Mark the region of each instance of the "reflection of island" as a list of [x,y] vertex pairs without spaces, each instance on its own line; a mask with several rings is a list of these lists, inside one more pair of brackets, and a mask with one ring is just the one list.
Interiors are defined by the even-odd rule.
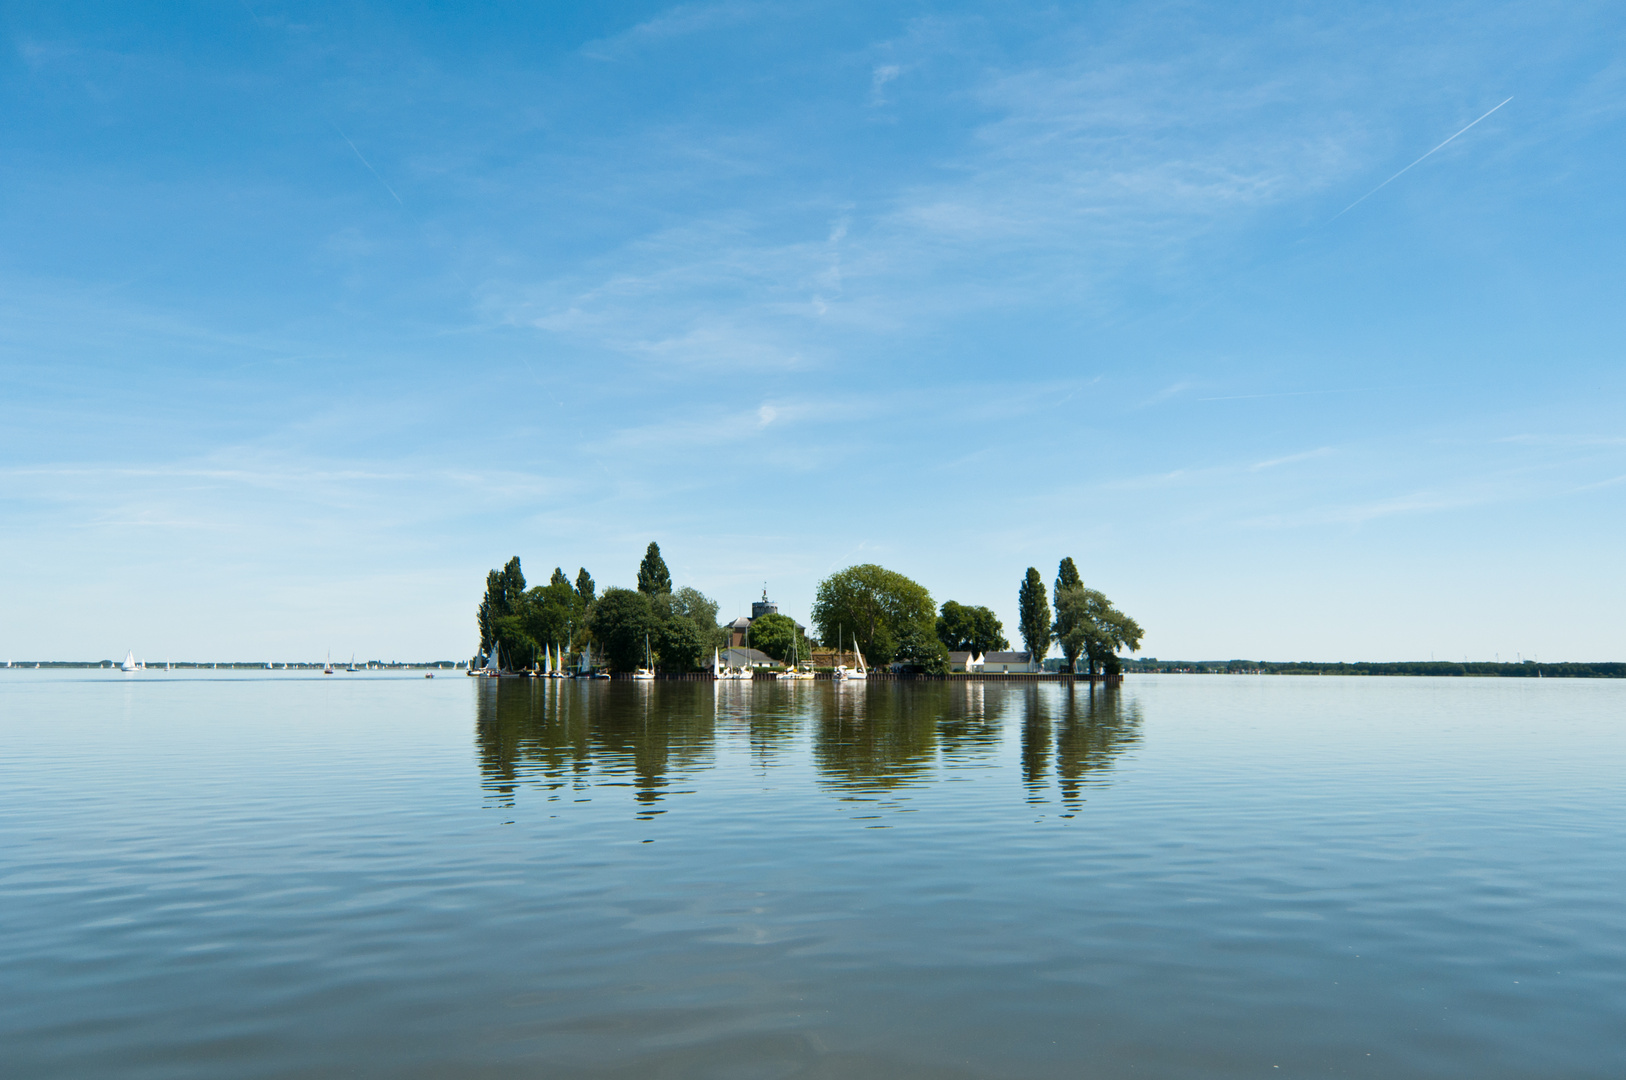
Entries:
[[950,703],[952,688],[946,683],[916,683],[903,692],[894,687],[842,686],[835,690],[832,704],[818,717],[813,744],[813,760],[823,780],[844,788],[862,791],[883,791],[910,783],[926,774],[933,763],[939,719]]
[[[1054,723],[1055,769],[1063,805],[1074,812],[1081,808],[1085,786],[1106,779],[1102,774],[1113,766],[1115,759],[1140,740],[1141,719],[1138,704],[1126,701],[1117,685],[1091,685],[1087,687],[1064,686],[1054,722],[1047,717],[1042,721],[1042,735],[1047,739]],[[1041,734],[1030,711],[1028,724],[1024,726],[1024,778],[1031,796],[1043,781],[1042,766],[1035,773],[1028,770],[1030,759],[1037,761],[1044,751],[1028,749],[1028,738]]]
[[655,815],[674,778],[712,765],[718,738],[745,740],[752,762],[764,769],[801,750],[800,732],[811,733],[811,757],[820,783],[850,796],[882,794],[933,780],[940,769],[996,764],[1006,731],[1019,733],[1021,782],[1031,803],[1045,802],[1053,774],[1067,812],[1077,812],[1089,784],[1101,780],[1116,758],[1139,740],[1141,720],[1133,698],[1110,686],[922,682],[844,687],[808,684],[746,686],[690,682],[584,684],[572,681],[491,679],[476,685],[476,746],[484,789],[497,806],[512,806],[520,786],[541,790],[548,799],[589,798],[593,787],[631,787],[640,817]]
[[709,762],[714,739],[710,686],[696,683],[634,684],[587,688],[553,680],[482,680],[476,707],[476,739],[484,788],[502,806],[512,805],[517,786],[532,783],[553,794],[567,788],[584,791],[594,784],[612,786],[618,776],[629,776],[642,816],[655,813],[670,772],[689,770]]

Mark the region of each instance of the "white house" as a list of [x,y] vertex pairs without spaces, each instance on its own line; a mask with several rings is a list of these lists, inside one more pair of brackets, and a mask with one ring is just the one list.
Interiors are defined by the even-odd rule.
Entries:
[[1029,652],[988,652],[983,656],[981,670],[985,673],[1031,673],[1039,670],[1039,665],[1032,663]]
[[974,652],[964,651],[951,651],[948,653],[950,670],[957,672],[975,672],[983,670],[984,659],[982,655]]

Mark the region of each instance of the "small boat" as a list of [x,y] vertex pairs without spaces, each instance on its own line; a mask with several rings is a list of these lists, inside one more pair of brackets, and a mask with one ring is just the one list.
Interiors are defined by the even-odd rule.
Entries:
[[134,672],[141,670],[135,660],[133,654],[133,650],[130,650],[121,665],[121,670],[125,672]]
[[[861,651],[857,649],[855,640],[855,656],[858,666],[854,669],[847,668],[844,664],[839,664],[835,669],[834,676],[837,682],[846,682],[858,680],[867,680],[867,670],[864,665],[863,657]],[[840,655],[842,643],[841,632],[838,628],[838,656]]]
[[633,675],[633,680],[644,681],[654,680],[655,674],[652,663],[649,638],[646,633],[646,660],[645,665],[636,669]]
[[331,654],[329,652],[325,661],[323,669],[323,674],[328,675],[334,674],[334,668],[331,662]]

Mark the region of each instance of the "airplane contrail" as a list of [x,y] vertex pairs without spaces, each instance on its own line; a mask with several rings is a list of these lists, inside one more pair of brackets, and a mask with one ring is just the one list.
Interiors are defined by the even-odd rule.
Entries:
[[330,124],[352,150],[364,166],[372,173],[404,209],[404,204],[395,191],[373,167],[349,138],[337,125],[330,120]]
[[1336,220],[1370,197],[1433,154],[1447,145],[1498,110],[1512,100],[1512,95],[1439,144],[1348,206],[1331,220]]

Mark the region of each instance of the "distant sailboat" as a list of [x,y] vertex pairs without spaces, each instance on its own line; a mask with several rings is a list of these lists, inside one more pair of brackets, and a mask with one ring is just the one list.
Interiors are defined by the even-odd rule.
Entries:
[[[857,647],[855,638],[855,656],[858,666],[854,669],[849,669],[843,663],[837,666],[835,672],[835,678],[838,682],[842,682],[867,679],[867,670],[864,665],[863,657],[861,651]],[[838,657],[841,651],[843,642],[842,632],[838,627]]]
[[324,664],[323,673],[326,675],[334,674],[334,668],[331,662],[330,650]]
[[634,680],[645,681],[652,680],[656,677],[652,665],[649,637],[646,633],[646,658],[645,665],[636,669],[633,675]]
[[140,670],[133,655],[133,650],[130,650],[121,665],[121,670],[125,672],[134,672]]

